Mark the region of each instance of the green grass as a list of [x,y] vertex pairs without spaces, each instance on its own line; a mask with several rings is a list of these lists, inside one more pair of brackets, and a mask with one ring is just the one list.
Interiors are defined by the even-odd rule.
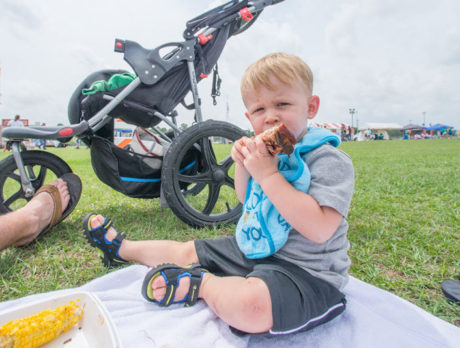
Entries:
[[[460,327],[459,307],[445,299],[439,286],[443,279],[459,279],[460,265],[459,219],[460,213],[460,139],[441,139],[437,140],[356,142],[344,144],[340,147],[352,157],[355,169],[355,192],[348,220],[350,225],[349,236],[351,247],[349,253],[352,260],[351,274],[361,280],[391,292],[413,303],[438,317]],[[127,233],[131,239],[171,239],[183,241],[194,238],[223,236],[233,234],[234,225],[218,229],[192,229],[182,222],[168,209],[160,208],[159,199],[148,200],[128,198],[106,186],[97,179],[92,169],[88,149],[50,149],[66,161],[83,181],[84,191],[79,204],[71,216],[38,242],[23,248],[10,248],[0,253],[0,302],[35,293],[77,286],[110,272],[102,267],[98,254],[84,239],[81,226],[82,217],[88,212],[95,211],[114,218],[117,228]],[[0,160],[10,154],[0,153]]]

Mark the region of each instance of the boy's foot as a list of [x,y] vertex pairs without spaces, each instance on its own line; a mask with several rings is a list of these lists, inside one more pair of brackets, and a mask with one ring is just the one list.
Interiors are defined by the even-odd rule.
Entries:
[[207,272],[197,264],[193,264],[187,267],[182,267],[172,264],[164,264],[150,270],[145,277],[142,287],[143,296],[149,301],[155,302],[162,306],[168,306],[172,304],[185,302],[185,306],[191,306],[195,304],[199,296],[200,287]]
[[93,213],[89,213],[84,219],[83,224],[84,231],[88,241],[101,252],[101,257],[103,262],[106,267],[119,267],[129,262],[123,258],[123,254],[122,241],[126,238],[124,234],[118,232],[113,226],[110,218],[106,219],[101,215],[97,215]]
[[[166,295],[166,280],[162,277],[157,277],[152,281],[151,286],[153,293],[153,297],[157,302],[161,303]],[[173,302],[179,302],[184,300],[188,293],[190,286],[190,277],[183,277],[178,280],[178,283],[174,298],[173,297]]]
[[[97,215],[90,220],[91,227],[92,229],[96,229],[98,227],[103,225],[105,220],[105,218],[101,215]],[[110,227],[107,231],[105,235],[105,238],[109,241],[111,242],[116,236],[118,232],[112,227]]]

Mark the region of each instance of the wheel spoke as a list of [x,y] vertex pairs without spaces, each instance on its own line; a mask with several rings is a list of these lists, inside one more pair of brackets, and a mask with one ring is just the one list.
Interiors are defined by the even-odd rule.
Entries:
[[33,180],[31,179],[33,186],[36,189],[40,188],[43,184],[45,180],[47,171],[47,168],[41,165],[40,170],[37,178]]
[[200,140],[201,149],[203,158],[204,158],[204,167],[208,169],[212,168],[213,167],[217,164],[215,155],[210,139],[206,137]]
[[36,179],[36,178],[35,174],[33,170],[33,166],[29,165],[27,166],[26,166],[29,178],[32,181]]
[[220,162],[220,166],[226,171],[224,172],[228,172],[228,171],[234,162],[231,156],[232,155],[228,155]]
[[18,182],[19,183],[21,183],[21,180],[20,175],[17,174],[13,172],[9,173],[8,172],[7,177],[8,177]]
[[227,175],[224,180],[224,184],[225,184],[230,187],[233,188],[234,188],[234,179],[231,177]]
[[221,186],[220,184],[213,183],[209,185],[209,195],[205,206],[202,212],[207,215],[211,214],[212,211],[219,197],[220,190]]
[[187,189],[183,191],[184,196],[187,195],[191,195],[195,196],[199,194],[207,185],[208,184],[202,183],[197,183],[191,188],[189,189],[188,187]]
[[25,197],[21,189],[15,193],[6,200],[5,200],[3,204],[7,207],[9,208],[11,204],[15,202],[17,200],[23,198],[25,199]]
[[206,183],[212,182],[213,179],[210,171],[207,171],[207,172],[195,175],[189,175],[177,174],[178,181],[180,182],[193,183]]

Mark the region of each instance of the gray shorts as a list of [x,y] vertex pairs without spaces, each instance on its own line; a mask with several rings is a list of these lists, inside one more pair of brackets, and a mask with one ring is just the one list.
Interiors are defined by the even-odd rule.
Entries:
[[[278,259],[272,256],[262,259],[247,259],[240,250],[234,237],[226,237],[215,239],[201,239],[195,240],[195,247],[201,266],[214,274],[221,276],[257,277],[263,280],[268,287],[271,296],[273,319],[273,326],[269,332],[271,335],[286,334],[308,330],[331,320],[344,311],[346,302],[345,295],[333,286],[325,281],[317,278],[298,266],[283,260]],[[240,331],[232,328],[233,332],[237,334],[245,334]]]

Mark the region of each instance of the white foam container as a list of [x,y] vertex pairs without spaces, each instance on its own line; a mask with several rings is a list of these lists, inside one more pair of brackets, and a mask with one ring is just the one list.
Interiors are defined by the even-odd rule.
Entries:
[[108,312],[100,300],[89,292],[78,291],[80,292],[67,293],[63,295],[15,307],[0,313],[0,326],[10,321],[26,317],[46,309],[53,309],[61,305],[68,304],[71,300],[75,300],[81,299],[76,303],[84,309],[83,315],[79,323],[69,330],[41,347],[46,348],[53,348],[57,347],[74,348],[98,347],[99,348],[122,348],[122,344],[117,330]]

